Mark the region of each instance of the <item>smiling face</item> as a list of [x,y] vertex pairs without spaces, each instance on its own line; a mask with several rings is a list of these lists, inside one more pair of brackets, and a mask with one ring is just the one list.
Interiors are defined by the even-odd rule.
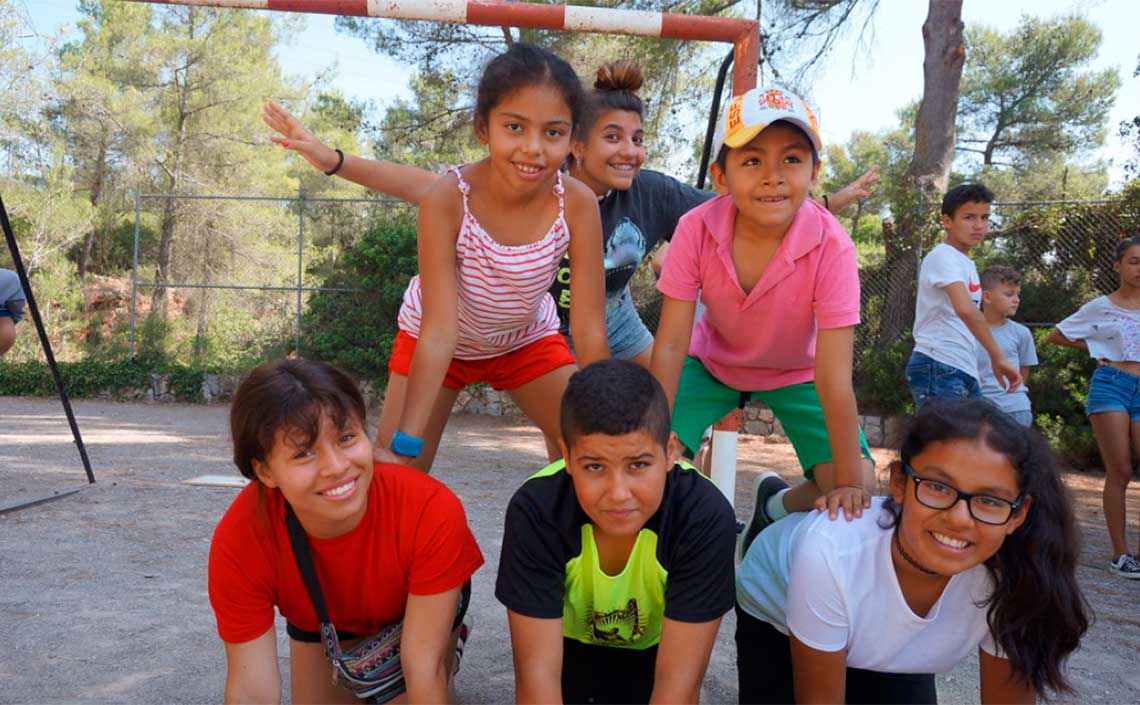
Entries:
[[341,535],[353,529],[364,516],[373,469],[371,444],[359,420],[350,415],[339,429],[327,413],[322,413],[318,436],[310,440],[294,429],[284,428],[276,431],[272,448],[265,461],[253,461],[254,469],[259,480],[268,487],[278,489],[290,504],[307,533],[318,538],[328,538]]
[[573,121],[572,112],[561,91],[550,83],[525,86],[505,95],[490,110],[485,120],[476,119],[475,133],[480,142],[488,146],[491,166],[496,176],[520,191],[529,192],[539,188],[547,188],[569,153]]
[[628,190],[645,159],[645,151],[641,117],[636,111],[616,109],[603,112],[594,123],[584,141],[575,141],[572,148],[575,159],[572,174],[586,184],[599,196],[603,196],[610,190]]
[[759,233],[772,236],[782,236],[790,226],[805,198],[814,186],[818,172],[818,163],[813,164],[812,144],[802,130],[790,124],[778,121],[765,128],[746,145],[728,150],[722,168],[720,164],[713,164],[712,173],[719,192],[731,194],[739,213],[737,218]]
[[[951,576],[982,564],[997,552],[1006,537],[1025,521],[1032,498],[1026,497],[1023,505],[1006,524],[998,526],[982,523],[973,518],[965,501],[959,501],[947,509],[933,509],[918,502],[915,496],[915,482],[896,464],[892,467],[891,489],[895,502],[903,508],[898,527],[898,539],[906,553],[927,569],[943,576]],[[1020,494],[1016,471],[1006,456],[974,438],[931,443],[911,459],[911,467],[919,478],[936,481],[965,493],[989,495],[1014,502]],[[896,558],[895,566],[905,590],[904,575],[912,572]]]
[[613,435],[598,433],[581,435],[574,438],[572,447],[568,448],[562,442],[567,474],[571,477],[579,503],[591,521],[597,534],[616,539],[634,537],[661,506],[668,471],[675,453],[675,440],[671,437],[668,447],[662,447],[646,429],[625,434]]
[[983,302],[986,309],[991,309],[1000,315],[1007,318],[1012,316],[1017,312],[1020,301],[1020,286],[1015,284],[999,283],[983,291]]
[[982,201],[969,201],[961,204],[952,216],[946,215],[941,215],[941,222],[947,234],[946,243],[964,253],[968,253],[970,249],[980,244],[988,232],[991,207],[989,203]]

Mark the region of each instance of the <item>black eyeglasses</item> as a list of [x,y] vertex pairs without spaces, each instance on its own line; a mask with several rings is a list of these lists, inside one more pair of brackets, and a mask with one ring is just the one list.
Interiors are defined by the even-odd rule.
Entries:
[[910,465],[903,461],[902,465],[906,474],[913,479],[915,486],[915,496],[918,502],[927,507],[940,510],[950,509],[960,500],[966,501],[969,513],[977,521],[991,525],[1005,525],[1023,504],[1024,498],[1020,496],[1015,502],[991,495],[965,493],[952,486],[940,481],[919,477]]

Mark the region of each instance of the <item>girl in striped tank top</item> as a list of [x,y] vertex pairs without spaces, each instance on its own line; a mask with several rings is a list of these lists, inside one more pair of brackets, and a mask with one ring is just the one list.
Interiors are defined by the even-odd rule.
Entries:
[[487,159],[448,171],[420,201],[417,236],[420,272],[408,285],[398,319],[399,329],[389,364],[390,376],[374,454],[379,462],[398,462],[429,471],[441,435],[459,391],[469,383],[484,382],[505,391],[551,440],[559,437],[559,401],[576,362],[559,330],[559,318],[548,290],[566,250],[575,262],[571,314],[575,344],[584,364],[608,355],[604,318],[604,288],[600,218],[595,194],[582,183],[560,174],[581,109],[584,93],[571,67],[546,49],[517,43],[487,65],[479,85],[474,123],[477,139],[488,147]]

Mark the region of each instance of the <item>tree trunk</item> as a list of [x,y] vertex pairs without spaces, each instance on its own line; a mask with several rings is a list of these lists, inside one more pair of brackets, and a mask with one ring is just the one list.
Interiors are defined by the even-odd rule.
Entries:
[[[162,318],[166,318],[166,300],[167,290],[164,284],[168,282],[172,260],[174,234],[176,222],[176,203],[174,198],[166,198],[164,202],[155,279],[156,284],[152,294],[151,315],[156,315]],[[174,146],[173,162],[167,178],[167,194],[176,194],[180,188],[181,178],[181,163],[183,144],[185,137],[185,118],[181,116]]]
[[916,120],[915,150],[908,172],[908,179],[913,188],[910,196],[897,206],[897,237],[893,238],[894,246],[887,246],[887,261],[892,295],[888,300],[884,315],[882,344],[891,344],[913,325],[917,281],[918,259],[924,240],[934,221],[934,208],[947,188],[955,144],[955,125],[961,77],[965,55],[963,40],[962,0],[929,0],[927,17],[922,28],[924,44],[924,89]]
[[[153,289],[151,314],[166,318],[166,288],[164,284],[168,282],[173,258],[173,243],[177,213],[175,198],[166,198],[164,202],[155,279],[157,286]],[[176,69],[175,80],[179,91],[177,121],[174,141],[170,154],[170,165],[167,169],[167,193],[174,196],[181,186],[182,168],[189,112],[190,82],[188,63],[180,80]],[[190,37],[193,38],[193,22],[190,26]]]
[[[89,202],[97,213],[107,173],[107,135],[100,142],[99,150],[90,185],[90,193]],[[89,264],[93,243],[98,229],[102,224],[97,216],[86,234],[80,251],[77,265],[79,278],[81,282],[85,277]]]

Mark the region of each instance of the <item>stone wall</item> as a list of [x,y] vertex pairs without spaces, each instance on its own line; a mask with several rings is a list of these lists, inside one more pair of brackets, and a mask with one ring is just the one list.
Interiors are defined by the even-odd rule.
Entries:
[[[480,385],[461,390],[453,407],[453,413],[516,417],[524,416],[507,393],[497,391],[488,386]],[[152,373],[146,386],[138,388],[129,387],[118,390],[102,390],[95,397],[150,402],[172,402],[177,401],[168,375]],[[858,418],[870,446],[896,446],[903,429],[902,418],[862,415]],[[752,401],[744,408],[741,429],[744,434],[762,436],[785,436],[784,431],[771,410],[762,402]],[[239,375],[205,374],[202,383],[201,398],[194,400],[208,403],[229,401],[243,378]],[[378,409],[383,395],[367,381],[359,383],[368,410],[373,413]]]

